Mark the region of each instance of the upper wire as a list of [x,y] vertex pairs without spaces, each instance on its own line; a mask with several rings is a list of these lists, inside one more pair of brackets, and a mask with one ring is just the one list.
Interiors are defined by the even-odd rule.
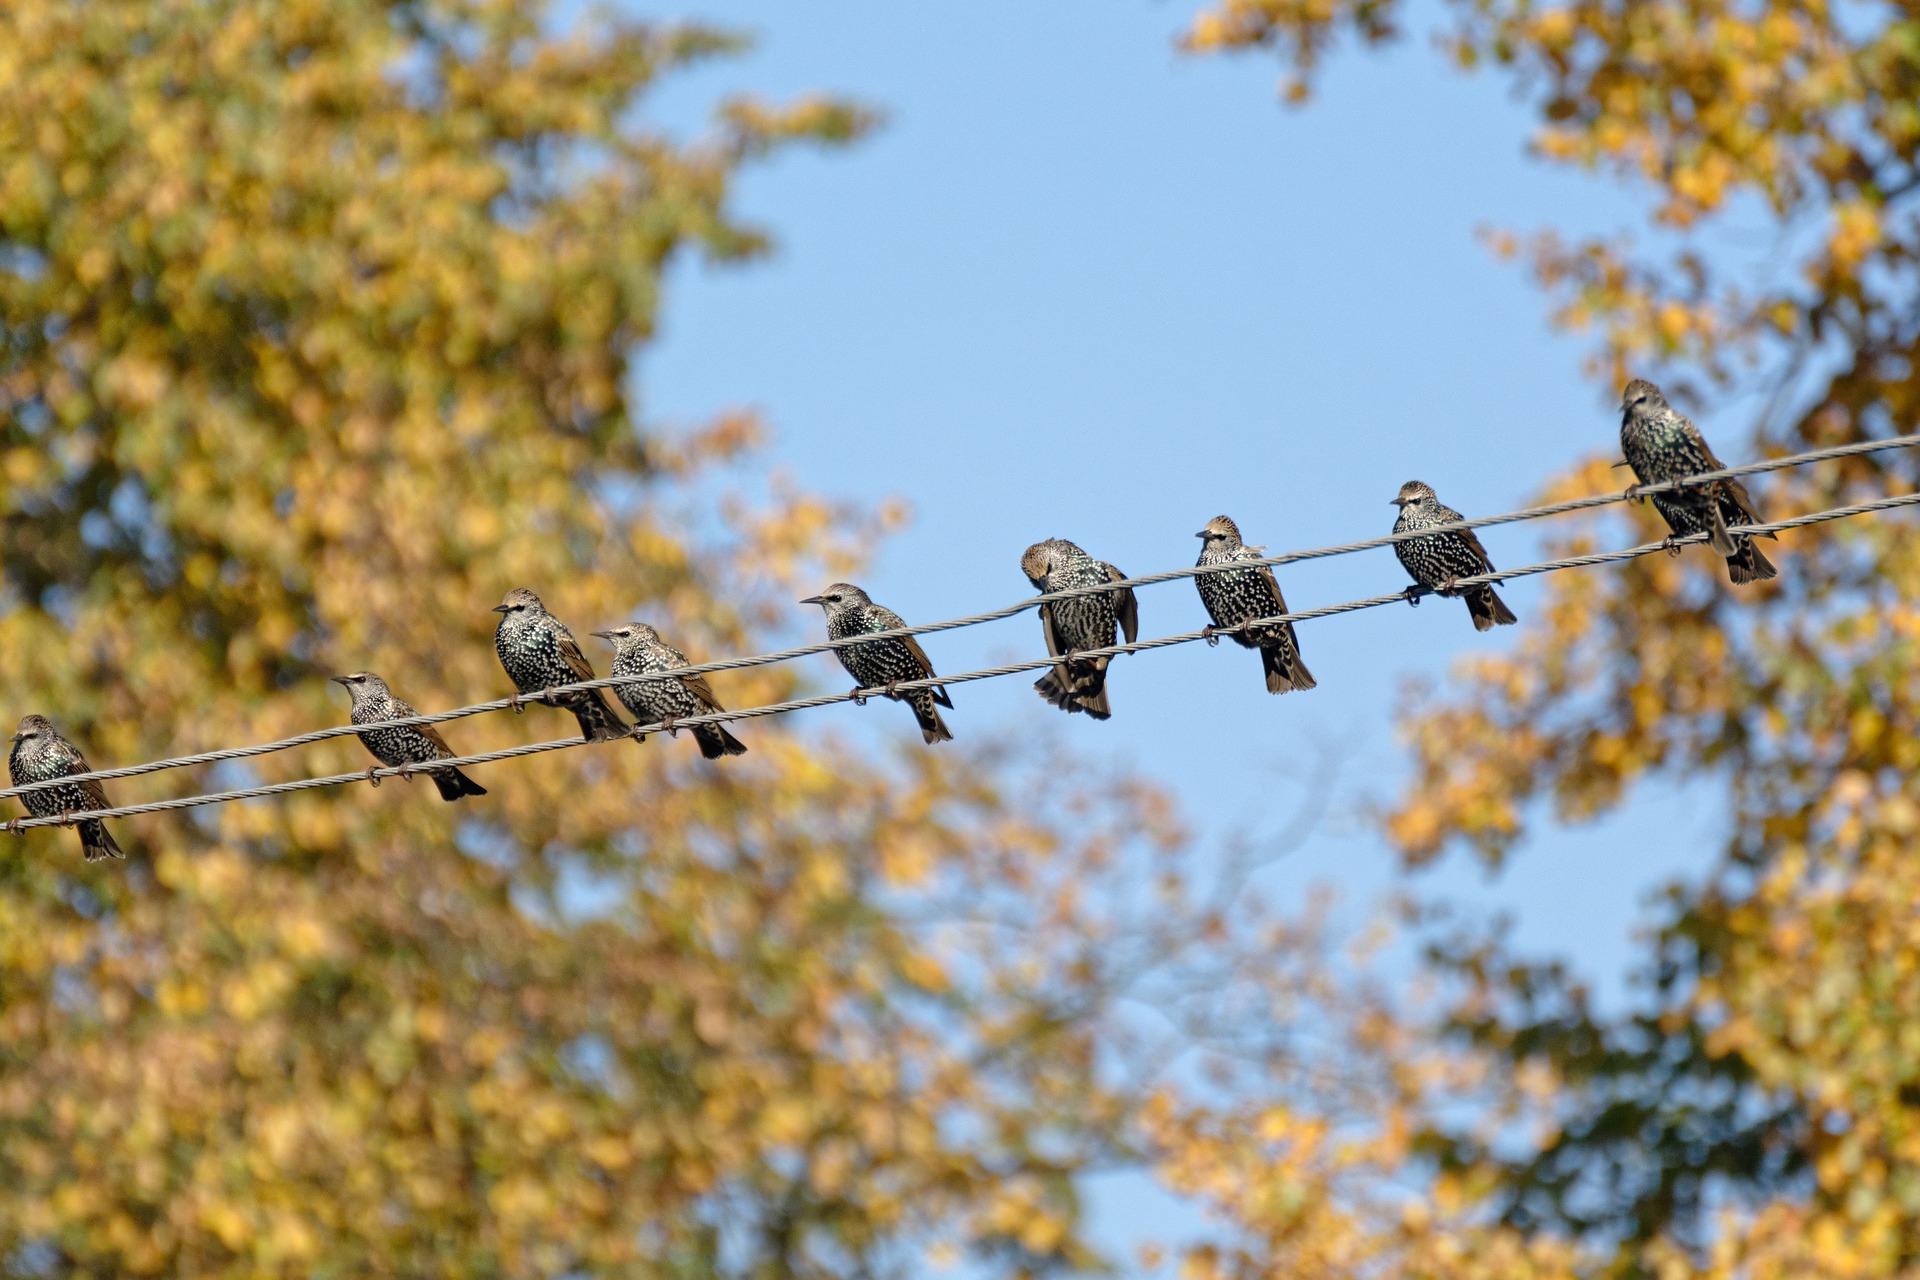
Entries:
[[[1834,459],[1920,445],[1920,433],[1817,449],[1611,493],[1595,495],[1357,541],[1211,565],[1198,565],[1109,583],[1034,595],[1008,606],[976,614],[836,640],[831,639],[767,653],[712,661],[664,671],[585,680],[543,690],[542,697],[769,665],[878,640],[933,633],[1001,620],[1048,602],[1196,577],[1215,572],[1280,565],[1359,552],[1444,533],[1543,518],[1744,476]],[[0,788],[0,799],[82,781],[102,781],[269,754],[360,732],[362,727],[351,724],[320,729],[261,744],[220,749]],[[427,725],[523,706],[536,695],[517,695],[447,710],[378,722],[387,727]]]
[[[631,737],[782,714],[839,703],[1023,673],[1104,656],[1136,653],[1229,635],[1250,629],[1311,620],[1398,603],[1411,603],[1437,592],[1417,586],[1397,592],[1251,620],[1244,623],[1077,651],[1063,656],[1029,660],[954,674],[746,708],[695,715],[632,728]],[[17,834],[31,828],[179,810],[398,776],[407,777],[587,745],[585,738],[571,738],[524,745],[417,765],[377,767],[359,771],[47,817],[14,819],[0,826]],[[1707,540],[1704,532],[1623,549],[1563,557],[1518,568],[1457,578],[1449,594],[1544,573],[1621,562]],[[1729,527],[1730,535],[1762,535],[1869,513],[1920,504],[1920,492],[1871,500],[1773,522]],[[348,728],[347,733],[405,723],[405,719]],[[630,677],[564,688],[634,683]],[[858,644],[898,632],[858,637]],[[686,667],[666,674],[677,677],[694,670]],[[1243,560],[1232,567],[1247,568],[1255,563]],[[84,774],[57,780],[71,783]],[[1116,584],[1095,591],[1114,591]]]

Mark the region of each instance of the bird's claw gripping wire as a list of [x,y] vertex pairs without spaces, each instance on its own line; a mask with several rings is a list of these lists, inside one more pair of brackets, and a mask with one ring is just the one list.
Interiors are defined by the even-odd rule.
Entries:
[[1402,596],[1411,607],[1417,608],[1426,592],[1425,588],[1419,584],[1414,584],[1406,588]]
[[1661,545],[1669,557],[1677,557],[1682,553],[1683,545],[1679,540],[1680,535],[1671,533],[1663,539]]
[[1436,593],[1443,596],[1452,597],[1459,593],[1458,583],[1458,575],[1452,575],[1436,589]]
[[898,687],[900,681],[894,680],[884,687],[882,691],[886,697],[897,700],[899,696]]
[[399,766],[399,776],[406,782],[410,784],[412,777],[417,770],[419,766],[414,762],[409,761]]
[[678,717],[670,716],[659,721],[662,730],[668,733],[669,737],[677,740],[677,723]]
[[522,694],[517,692],[509,697],[508,702],[509,706],[516,715],[524,714],[525,705],[525,701]]
[[383,780],[378,774],[379,765],[367,767],[364,775],[368,783],[373,787],[377,788],[382,785]]
[[5,823],[5,828],[7,832],[16,836],[21,834],[20,822],[22,821],[22,817],[16,816]]
[[1201,635],[1209,647],[1217,647],[1219,642],[1219,635],[1214,626],[1210,624],[1202,628]]
[[850,695],[853,701],[856,706],[866,706],[867,697],[863,686],[856,686]]
[[60,815],[58,821],[63,828],[72,826],[75,820],[73,810],[65,810]]
[[1630,502],[1642,500],[1644,496],[1641,491],[1645,487],[1640,483],[1636,482],[1626,488],[1623,492],[1623,499]]

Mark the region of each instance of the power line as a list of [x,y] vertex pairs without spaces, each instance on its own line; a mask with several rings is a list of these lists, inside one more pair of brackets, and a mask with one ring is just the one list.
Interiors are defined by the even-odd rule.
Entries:
[[[17,833],[39,826],[68,825],[79,819],[106,819],[185,809],[457,767],[465,767],[585,745],[584,738],[568,738],[435,761],[431,766],[385,767],[105,809],[77,811],[68,817],[16,818],[0,826]],[[895,685],[686,717],[634,728],[631,737],[776,715],[838,703],[884,696],[890,690],[902,692],[1031,672],[1062,664],[1067,658],[1041,658],[960,673],[899,682]],[[1066,657],[1076,660],[1136,653],[1233,634],[1251,628],[1305,621],[1415,600],[1437,593],[1417,585],[1403,591],[1259,619],[1236,625],[1078,651]],[[1709,534],[1699,533],[1624,549],[1560,558],[1518,568],[1456,579],[1455,591],[1551,572],[1622,562],[1684,545],[1708,541]],[[1871,500],[1773,522],[1729,527],[1730,534],[1761,535],[1875,512],[1920,504],[1920,493]],[[617,680],[592,682],[566,688],[586,688],[634,682],[624,677]],[[348,732],[409,722],[384,720],[375,725],[351,727]],[[875,633],[857,642],[865,642],[891,633]]]
[[[1404,533],[1262,557],[1166,571],[1109,584],[1034,595],[1008,606],[980,613],[838,640],[821,641],[783,650],[691,665],[670,671],[601,678],[554,687],[544,692],[554,695],[769,665],[878,640],[939,632],[1003,620],[1047,602],[1152,585],[1220,572],[1286,564],[1371,550],[1437,534],[1555,516],[1705,484],[1714,480],[1768,472],[1828,460],[1920,445],[1920,433],[1823,448],[1615,492],[1527,508]],[[104,781],[269,754],[360,732],[362,727],[349,724],[316,730],[257,745],[216,750],[0,788],[0,799],[86,780]],[[389,728],[433,724],[523,706],[534,699],[523,695],[381,722]]]

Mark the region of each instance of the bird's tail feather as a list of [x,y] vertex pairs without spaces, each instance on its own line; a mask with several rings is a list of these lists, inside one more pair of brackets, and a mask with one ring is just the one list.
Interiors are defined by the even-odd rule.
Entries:
[[1496,625],[1511,625],[1518,622],[1517,617],[1490,586],[1483,586],[1468,594],[1466,599],[1477,630],[1487,631]]
[[703,756],[708,759],[716,759],[725,756],[736,756],[746,753],[747,747],[729,732],[723,724],[697,725],[693,731]]
[[468,796],[479,796],[487,794],[487,791],[458,769],[454,768],[435,772],[431,776],[443,800],[453,802]]
[[1291,654],[1278,645],[1271,645],[1260,648],[1268,693],[1283,694],[1290,691],[1313,689],[1317,683],[1296,652]]
[[924,741],[929,744],[951,740],[953,736],[941,717],[932,697],[922,691],[910,703],[922,732]]
[[569,707],[576,716],[585,739],[590,742],[608,741],[627,736],[627,726],[607,699],[605,690],[589,690],[570,702]]
[[1071,694],[1058,678],[1061,669],[1055,668],[1034,683],[1034,689],[1051,705],[1070,711],[1074,709]]
[[1727,556],[1729,577],[1734,585],[1743,585],[1755,581],[1769,580],[1777,577],[1778,570],[1763,554],[1751,538],[1741,537],[1734,554]]
[[1094,719],[1110,719],[1111,711],[1105,688],[1106,661],[1096,663],[1082,664],[1067,663],[1056,666],[1034,684],[1034,688],[1048,703],[1070,713],[1085,712]]
[[125,855],[100,820],[79,822],[79,831],[85,859],[90,862],[110,857],[124,859]]

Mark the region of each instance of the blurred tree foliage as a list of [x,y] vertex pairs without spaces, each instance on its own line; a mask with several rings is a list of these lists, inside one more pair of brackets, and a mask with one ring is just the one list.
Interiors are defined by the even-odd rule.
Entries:
[[[448,807],[419,785],[345,790],[120,823],[127,864],[83,867],[66,832],[33,833],[0,847],[0,1274],[27,1276],[869,1276],[947,1250],[1007,1274],[1086,1264],[1074,1175],[1124,1149],[1139,1094],[1113,996],[1211,926],[1173,880],[1180,832],[1152,793],[978,748],[879,762],[756,720],[744,759],[709,768],[683,739],[575,750],[481,773],[490,797]],[[751,650],[798,590],[844,572],[883,521],[778,489],[714,515],[715,469],[754,443],[749,417],[674,436],[639,422],[629,361],[653,331],[663,267],[676,256],[749,259],[764,242],[727,209],[736,169],[785,145],[853,139],[870,120],[847,102],[727,103],[709,134],[685,140],[646,127],[642,98],[663,74],[736,47],[725,33],[590,19],[573,29],[512,0],[37,0],[0,4],[0,502],[0,684],[7,707],[49,713],[102,764],[271,738],[345,716],[326,674],[368,667],[429,709],[500,695],[489,606],[526,584],[581,629],[641,615],[697,656]],[[113,786],[120,799],[364,765],[358,744],[345,739],[223,773],[158,775]],[[566,716],[537,708],[445,726],[458,748],[571,734]],[[773,667],[714,678],[734,705],[782,697],[795,677]]]
[[[1407,723],[1417,775],[1386,825],[1413,864],[1459,846],[1495,864],[1515,854],[1544,809],[1563,822],[1606,814],[1647,781],[1685,785],[1698,808],[1724,805],[1731,835],[1719,857],[1700,849],[1697,877],[1671,889],[1651,951],[1644,1013],[1601,1017],[1569,975],[1471,937],[1436,952],[1466,993],[1443,1021],[1485,1105],[1472,1132],[1415,1110],[1400,1148],[1348,1150],[1387,1178],[1419,1157],[1438,1169],[1437,1196],[1365,1236],[1381,1274],[1561,1274],[1748,1277],[1913,1275],[1920,1262],[1920,635],[1920,536],[1899,516],[1802,529],[1782,541],[1783,579],[1764,591],[1732,592],[1705,555],[1647,558],[1612,572],[1552,577],[1539,618],[1512,654],[1473,662],[1460,689],[1425,704]],[[1480,0],[1452,5],[1444,43],[1462,64],[1509,72],[1539,112],[1538,155],[1623,176],[1651,192],[1649,235],[1593,243],[1499,240],[1530,255],[1569,325],[1598,329],[1609,397],[1629,372],[1659,377],[1722,440],[1754,415],[1723,408],[1737,397],[1762,407],[1746,457],[1916,430],[1920,421],[1920,23],[1910,5],[1713,0]],[[1227,1132],[1203,1112],[1183,1118],[1168,1158],[1214,1172],[1246,1161],[1254,1180],[1214,1194],[1243,1232],[1235,1248],[1200,1260],[1247,1274],[1323,1274],[1289,1264],[1286,1206],[1314,1203],[1287,1188],[1330,1188],[1340,1159],[1278,1122],[1263,1138],[1294,1160],[1253,1160],[1248,1125]],[[1200,52],[1268,48],[1287,61],[1289,96],[1302,99],[1330,47],[1391,40],[1409,19],[1396,0],[1216,0],[1192,22],[1187,45]],[[1915,458],[1890,453],[1770,477],[1761,504],[1776,518],[1915,487]],[[1628,544],[1661,534],[1650,510],[1625,508],[1559,532],[1561,550]],[[1618,487],[1610,445],[1549,488],[1554,497]],[[1612,439],[1609,419],[1594,414],[1595,444]]]

